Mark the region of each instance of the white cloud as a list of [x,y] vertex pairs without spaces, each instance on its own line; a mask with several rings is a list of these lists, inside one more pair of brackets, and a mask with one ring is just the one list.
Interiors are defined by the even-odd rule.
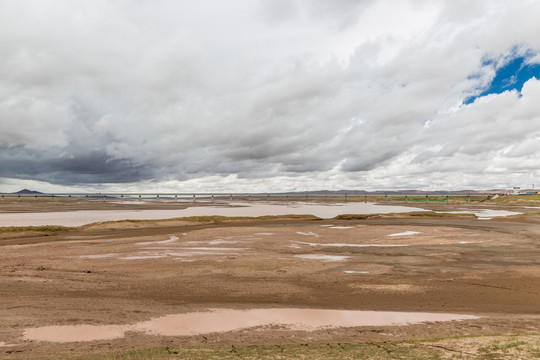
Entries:
[[264,191],[265,186],[276,191],[294,189],[412,187],[492,187],[517,181],[526,182],[537,175],[534,154],[540,111],[534,103],[540,92],[537,79],[527,81],[521,93],[509,92],[478,98],[474,103],[459,106],[463,100],[487,87],[496,69],[484,59],[501,59],[517,51],[528,52],[530,62],[536,62],[540,48],[539,2],[398,1],[394,0],[369,1],[273,0],[224,2],[220,1],[51,1],[44,4],[27,1],[0,1],[0,144],[1,176],[74,186],[122,188],[215,189]]

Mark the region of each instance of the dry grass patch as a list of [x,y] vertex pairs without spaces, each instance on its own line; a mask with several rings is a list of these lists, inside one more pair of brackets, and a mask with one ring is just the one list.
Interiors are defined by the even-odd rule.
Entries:
[[183,226],[209,224],[218,224],[238,222],[264,221],[295,220],[322,220],[314,215],[284,215],[270,216],[248,217],[231,217],[214,215],[216,216],[198,216],[182,217],[166,219],[144,219],[138,220],[134,219],[130,219],[114,221],[98,222],[81,226],[80,229],[113,229],[120,228],[125,229],[146,227],[144,228],[157,227]]
[[45,225],[43,226],[18,226],[0,227],[0,233],[5,233],[28,232],[43,232],[52,233],[69,231],[74,229],[73,227],[69,227],[53,225]]
[[334,219],[339,220],[359,220],[379,218],[406,218],[411,217],[416,218],[420,217],[435,218],[476,218],[476,215],[469,213],[454,213],[432,212],[422,212],[417,212],[398,213],[378,214],[344,214],[336,216]]
[[501,196],[495,199],[490,200],[485,202],[489,204],[508,205],[522,205],[526,206],[531,205],[540,205],[540,195],[508,195],[504,196]]
[[381,360],[398,359],[535,359],[540,357],[540,335],[534,334],[527,335],[502,335],[463,337],[401,341],[372,342],[351,344],[346,343],[330,344],[304,344],[223,346],[223,345],[176,346],[134,350],[120,353],[102,355],[89,355],[81,357],[68,357],[72,359],[89,360],[105,359],[111,360],[174,359],[302,359],[377,359]]

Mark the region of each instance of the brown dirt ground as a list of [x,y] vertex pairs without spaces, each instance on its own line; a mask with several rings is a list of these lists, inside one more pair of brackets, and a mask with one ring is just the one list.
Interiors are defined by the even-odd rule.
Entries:
[[[261,344],[377,341],[434,337],[502,333],[538,333],[540,329],[540,216],[517,216],[484,221],[471,218],[411,218],[401,216],[345,221],[297,219],[263,220],[244,220],[214,224],[199,224],[184,222],[147,222],[135,227],[130,222],[86,227],[59,233],[0,233],[0,358],[38,358],[76,354],[99,353],[152,346],[176,344]],[[363,310],[445,312],[480,315],[480,319],[401,326],[344,328],[309,332],[291,331],[270,327],[261,331],[247,330],[188,337],[165,337],[130,333],[123,339],[77,343],[59,344],[24,340],[21,336],[25,328],[52,325],[99,324],[129,324],[159,316],[217,307],[236,309],[279,307],[294,307]],[[348,256],[342,261],[303,259],[296,256],[308,254]],[[406,247],[348,247],[341,244],[406,244]],[[430,205],[430,208],[453,210],[467,205]],[[386,235],[417,230],[415,235],[391,237]],[[348,274],[343,271],[368,271],[368,274]],[[165,243],[172,236],[180,237],[177,241]],[[332,229],[330,224],[350,229]],[[25,211],[19,202],[17,211]],[[146,256],[154,258],[122,259]]]

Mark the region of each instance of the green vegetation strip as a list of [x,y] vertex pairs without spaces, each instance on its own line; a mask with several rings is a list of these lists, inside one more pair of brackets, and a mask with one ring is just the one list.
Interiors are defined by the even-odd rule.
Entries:
[[[153,223],[174,222],[199,223],[205,223],[218,224],[227,222],[244,221],[252,221],[256,220],[260,221],[293,220],[322,220],[318,217],[313,215],[296,215],[290,214],[288,215],[273,215],[254,217],[199,216],[184,217],[164,219],[140,219],[142,220],[129,219],[114,221],[97,222],[77,227],[69,227],[53,225],[37,226],[18,226],[0,227],[0,233],[33,231],[36,232],[63,232],[77,229],[81,229],[108,224],[137,223],[152,225]],[[372,218],[419,217],[452,218],[475,217],[475,214],[459,213],[417,212],[410,212],[406,213],[370,214],[344,214],[336,216],[334,219],[339,220],[362,220]]]
[[443,217],[447,218],[448,217],[452,218],[471,217],[475,218],[477,216],[471,213],[455,213],[433,212],[410,212],[408,213],[404,213],[404,215],[406,215],[414,217]]
[[319,220],[321,219],[313,215],[289,215],[285,215],[250,217],[245,216],[241,217],[213,216],[198,216],[182,217],[162,219],[129,219],[113,221],[98,222],[82,226],[93,226],[103,224],[139,223],[149,223],[149,224],[157,222],[175,222],[206,223],[216,223],[240,221],[252,220],[287,220],[291,219],[312,220]]
[[[323,220],[315,215],[297,215],[289,214],[287,215],[272,215],[253,217],[244,216],[240,217],[214,216],[199,216],[183,217],[164,219],[141,219],[139,220],[131,219],[101,222],[84,225],[83,227],[92,227],[104,224],[139,223],[145,223],[151,225],[152,223],[175,222],[200,223],[208,223],[217,224],[226,222],[247,221],[252,221],[256,220],[261,221],[290,220]],[[333,218],[337,220],[361,220],[371,218],[378,218],[383,217],[387,218],[398,217],[412,217],[461,218],[465,217],[470,218],[475,218],[475,214],[462,213],[414,212],[406,213],[370,214],[342,214]]]
[[339,220],[360,220],[372,218],[390,218],[417,217],[440,218],[476,218],[476,215],[469,213],[450,213],[428,212],[407,212],[405,213],[399,213],[377,214],[344,214],[336,216],[334,219]]
[[351,344],[304,344],[224,346],[220,345],[174,346],[133,350],[121,353],[98,355],[92,355],[71,358],[84,360],[96,359],[115,360],[170,359],[319,359],[534,359],[540,357],[540,335],[535,334],[527,335],[501,335],[458,337],[402,341],[380,342],[374,342]]
[[58,226],[54,225],[46,225],[44,226],[18,226],[0,227],[0,233],[7,232],[22,232],[26,231],[45,232],[62,232],[67,231],[75,229],[71,227]]

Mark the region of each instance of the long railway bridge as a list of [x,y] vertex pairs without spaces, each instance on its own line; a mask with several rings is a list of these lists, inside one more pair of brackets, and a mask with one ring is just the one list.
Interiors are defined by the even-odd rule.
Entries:
[[82,193],[0,193],[0,201],[11,200],[25,201],[32,200],[71,200],[106,201],[110,200],[121,201],[171,201],[194,202],[240,202],[251,201],[280,202],[299,201],[322,202],[375,202],[448,203],[471,203],[480,202],[491,198],[497,194],[491,193],[479,193],[475,192],[467,193],[401,193],[391,192],[369,193],[345,192],[316,192],[272,193],[185,193],[163,192],[122,192]]

